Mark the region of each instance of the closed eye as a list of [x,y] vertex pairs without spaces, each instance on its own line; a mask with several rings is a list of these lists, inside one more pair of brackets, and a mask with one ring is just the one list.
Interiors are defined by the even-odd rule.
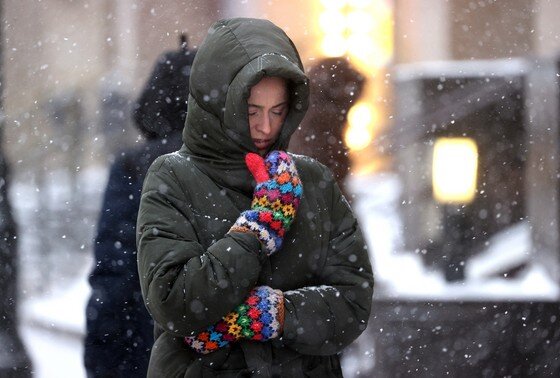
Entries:
[[278,115],[280,116],[284,114],[286,110],[286,106],[284,104],[280,104],[282,105],[273,108],[272,111],[273,114]]
[[259,110],[259,108],[258,107],[253,105],[249,105],[248,110],[248,115],[250,116],[254,116],[258,114]]

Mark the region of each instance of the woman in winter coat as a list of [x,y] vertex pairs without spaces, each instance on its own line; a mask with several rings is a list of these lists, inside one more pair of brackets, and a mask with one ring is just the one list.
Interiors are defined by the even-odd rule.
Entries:
[[338,353],[365,329],[370,312],[373,278],[366,247],[356,220],[328,169],[313,159],[285,153],[290,137],[304,116],[308,101],[308,82],[297,50],[285,33],[269,21],[254,19],[228,19],[215,23],[199,49],[192,68],[187,118],[183,132],[183,147],[177,152],[160,157],[151,166],[144,183],[137,225],[138,265],[143,298],[156,324],[156,340],[152,350],[148,375],[154,377],[248,376],[252,375],[289,377],[310,376],[334,377],[342,375]]

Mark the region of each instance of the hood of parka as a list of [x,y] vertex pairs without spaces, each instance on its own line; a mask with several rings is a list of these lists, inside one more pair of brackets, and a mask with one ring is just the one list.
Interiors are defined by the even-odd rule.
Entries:
[[290,98],[290,108],[279,137],[270,150],[287,149],[291,136],[303,118],[307,109],[309,92],[308,83],[300,57],[293,43],[284,31],[269,21],[260,19],[237,18],[218,21],[211,27],[205,40],[199,48],[191,69],[190,86],[190,95],[183,137],[186,151],[195,158],[197,165],[218,182],[224,185],[250,190],[251,179],[244,163],[246,153],[258,151],[250,136],[247,109],[247,102],[251,88],[265,75],[285,78],[288,83]]

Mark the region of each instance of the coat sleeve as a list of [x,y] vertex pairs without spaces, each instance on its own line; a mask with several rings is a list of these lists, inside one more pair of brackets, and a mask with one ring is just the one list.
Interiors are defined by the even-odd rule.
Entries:
[[316,355],[331,355],[340,351],[360,335],[366,328],[370,312],[373,292],[373,276],[366,245],[356,219],[353,214],[348,203],[332,178],[332,174],[326,173],[332,183],[330,200],[331,228],[326,261],[318,279],[320,286],[307,287],[285,292],[285,318],[283,340],[284,344],[303,354]]
[[164,157],[155,161],[149,171],[145,181],[140,204],[137,227],[138,263],[142,293],[147,307],[155,321],[161,325],[166,331],[181,336],[191,335],[214,323],[242,302],[256,284],[265,255],[261,250],[261,244],[254,235],[245,233],[228,233],[205,250],[198,241],[194,226],[193,214],[189,207],[188,193],[182,189],[171,167]]

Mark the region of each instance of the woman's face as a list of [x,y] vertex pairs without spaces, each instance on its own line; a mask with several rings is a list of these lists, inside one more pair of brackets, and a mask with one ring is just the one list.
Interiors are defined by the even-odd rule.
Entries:
[[271,145],[275,142],[279,135],[284,121],[288,112],[289,106],[289,101],[286,81],[282,78],[265,76],[256,85],[251,88],[251,92],[248,101],[248,113],[250,132],[251,137],[260,154],[264,156]]

